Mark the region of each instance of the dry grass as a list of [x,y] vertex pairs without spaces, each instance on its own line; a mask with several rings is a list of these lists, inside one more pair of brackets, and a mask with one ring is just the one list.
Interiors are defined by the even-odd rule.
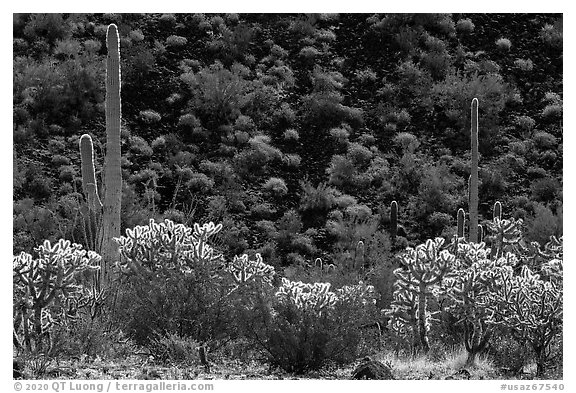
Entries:
[[[39,367],[38,359],[26,359],[24,371],[26,379],[125,379],[144,380],[148,379],[179,380],[204,379],[208,380],[245,379],[267,380],[280,379],[350,379],[359,361],[343,367],[330,367],[303,375],[292,375],[277,369],[270,369],[264,362],[257,360],[238,361],[221,356],[212,358],[210,373],[206,371],[199,361],[185,364],[161,364],[143,356],[133,356],[115,359],[86,358],[52,361]],[[467,355],[465,350],[458,349],[450,352],[442,352],[438,355],[396,356],[393,351],[385,350],[373,354],[371,358],[382,362],[390,367],[396,380],[443,380],[447,377],[456,375],[465,365]],[[486,357],[480,355],[474,367],[467,368],[472,380],[510,379],[512,377],[502,375]],[[535,367],[527,367],[523,375],[516,377],[524,379],[534,378]]]

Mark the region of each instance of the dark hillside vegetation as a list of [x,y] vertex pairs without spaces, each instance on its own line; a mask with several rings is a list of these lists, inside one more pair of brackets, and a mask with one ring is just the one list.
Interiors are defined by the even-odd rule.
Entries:
[[[13,14],[13,254],[34,253],[40,244],[66,239],[92,251],[95,245],[83,188],[79,140],[84,133],[92,137],[98,190],[102,195],[106,141],[106,37],[108,24],[117,24],[120,43],[122,121],[121,125],[122,177],[121,233],[140,225],[155,235],[150,219],[194,227],[194,223],[222,224],[209,241],[226,262],[247,254],[245,265],[261,260],[288,279],[309,283],[328,282],[335,288],[346,288],[376,307],[366,310],[336,306],[338,318],[353,315],[355,321],[390,323],[378,310],[404,307],[393,286],[397,267],[410,268],[412,260],[397,253],[440,236],[450,242],[457,234],[457,210],[469,211],[471,100],[479,99],[479,220],[487,247],[504,249],[504,242],[492,233],[505,234],[531,249],[531,259],[514,266],[517,274],[524,265],[547,277],[536,258],[552,258],[563,232],[563,59],[562,14]],[[148,288],[131,275],[121,283],[125,291],[116,300],[127,309],[125,317],[109,323],[122,325],[137,345],[157,348],[167,340],[191,336],[199,342],[216,342],[224,337],[274,343],[267,348],[277,367],[284,367],[291,355],[304,361],[289,372],[306,372],[323,362],[318,352],[287,354],[286,325],[267,325],[267,291],[244,287],[256,300],[248,306],[229,300],[238,286],[225,280],[211,288],[206,281],[221,270],[207,268],[186,283],[168,267],[152,266],[146,274],[176,285],[155,287],[159,298],[147,299]],[[333,332],[327,337],[333,361],[347,364],[355,358],[346,345],[364,340],[356,329],[336,318],[320,326]],[[451,327],[452,312],[438,316],[438,329],[430,331],[430,341],[440,340],[444,345],[461,344],[463,335],[469,338],[470,327]],[[249,327],[242,324],[254,316],[236,315],[239,326],[226,327],[223,319],[245,306],[263,318]],[[436,311],[458,296],[447,290],[427,306]],[[434,350],[423,336],[407,345],[412,350]],[[287,324],[296,324],[290,306],[275,311]],[[493,208],[498,201],[510,227],[494,220]],[[503,335],[504,345],[514,346],[510,325],[494,320],[510,337]],[[347,296],[345,290],[323,300],[331,307]],[[428,273],[462,286],[445,271],[435,270]],[[533,360],[544,368],[544,353],[535,349]],[[187,319],[190,313],[197,315],[203,330]],[[391,213],[393,200],[397,202],[397,219]],[[458,257],[458,243],[449,251]],[[471,267],[459,264],[460,273]],[[145,299],[132,307],[132,299]],[[306,314],[298,322],[307,326]],[[476,350],[467,350],[475,361]]]

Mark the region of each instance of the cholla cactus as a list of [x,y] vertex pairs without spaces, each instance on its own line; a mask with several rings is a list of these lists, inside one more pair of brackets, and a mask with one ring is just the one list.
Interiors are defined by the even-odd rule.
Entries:
[[309,284],[298,281],[297,282],[282,278],[282,283],[275,295],[279,301],[291,303],[301,310],[311,311],[317,314],[321,314],[326,310],[334,306],[337,300],[337,295],[330,291],[330,283],[319,283]]
[[[67,240],[61,239],[53,245],[46,239],[43,244],[36,248],[37,258],[27,253],[23,252],[13,258],[13,280],[15,301],[14,306],[14,343],[17,348],[25,347],[29,350],[42,351],[47,349],[44,344],[47,339],[50,346],[50,330],[54,324],[63,323],[67,315],[63,307],[81,296],[83,287],[76,282],[76,274],[85,270],[97,270],[101,257],[93,251],[85,251],[79,244],[74,244]],[[18,339],[21,334],[22,340]]]
[[[419,343],[418,330],[418,300],[415,292],[405,289],[397,287],[393,294],[393,300],[389,309],[385,310],[385,314],[389,318],[389,326],[390,330],[403,339],[409,341],[414,350]],[[426,317],[427,327],[431,318]]]
[[501,325],[511,329],[522,338],[528,340],[536,354],[537,376],[542,376],[550,356],[550,344],[562,332],[563,316],[563,302],[561,282],[555,280],[547,281],[541,279],[540,275],[533,273],[527,266],[523,266],[519,275],[515,275],[511,268],[499,270],[499,274],[502,284],[492,295],[486,305],[494,324]]
[[257,260],[250,260],[247,254],[243,254],[241,257],[235,256],[233,261],[227,266],[226,270],[231,273],[237,284],[241,284],[258,279],[271,286],[275,271],[274,267],[263,262],[261,256],[258,252],[255,256]]
[[361,306],[372,305],[376,305],[376,298],[374,286],[365,284],[365,283],[361,281],[357,284],[353,285],[346,285],[336,290],[336,294],[339,302],[353,303],[357,303]]
[[152,218],[147,226],[138,226],[126,230],[126,235],[115,239],[118,243],[121,257],[117,265],[122,272],[139,274],[145,271],[153,271],[164,268],[169,269],[178,269],[184,274],[191,274],[194,268],[200,265],[213,265],[222,266],[224,262],[222,255],[217,253],[207,242],[208,238],[219,232],[222,228],[221,224],[215,225],[211,222],[202,226],[195,224],[193,229],[182,224],[177,224],[167,219],[157,224]]
[[446,273],[448,272],[455,260],[455,256],[446,250],[441,250],[444,243],[444,238],[437,238],[433,240],[427,240],[425,244],[418,245],[415,249],[409,248],[400,256],[401,262],[405,267],[394,270],[394,274],[397,278],[395,286],[397,291],[407,291],[417,295],[411,299],[418,301],[416,306],[418,321],[418,334],[420,343],[426,352],[430,349],[427,334],[429,329],[430,315],[427,309],[428,298],[436,296],[439,284]]
[[458,257],[455,261],[453,268],[444,278],[443,287],[450,301],[448,309],[458,319],[457,323],[464,327],[464,344],[468,353],[467,366],[472,366],[475,362],[478,353],[485,349],[492,333],[490,322],[486,309],[487,300],[492,292],[500,284],[496,273],[504,267],[511,268],[517,264],[517,259],[512,253],[496,260],[490,259],[490,249],[485,247],[485,243],[460,243]]

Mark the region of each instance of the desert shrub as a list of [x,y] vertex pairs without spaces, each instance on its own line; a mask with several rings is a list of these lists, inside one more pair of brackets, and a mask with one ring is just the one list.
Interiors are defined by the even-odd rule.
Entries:
[[514,120],[514,124],[518,126],[521,130],[525,132],[529,132],[534,128],[536,123],[535,120],[528,116],[516,116]]
[[465,19],[461,19],[457,21],[456,26],[456,30],[461,33],[471,33],[474,29],[475,26],[469,18]]
[[536,146],[541,149],[550,149],[555,148],[558,142],[557,138],[553,135],[549,133],[543,131],[535,132],[532,138]]
[[120,275],[118,307],[124,311],[118,317],[128,333],[139,345],[146,345],[157,335],[176,334],[181,337],[189,337],[201,341],[219,338],[226,333],[228,324],[226,299],[232,283],[227,274],[222,274],[226,266],[222,255],[217,253],[207,242],[210,237],[221,231],[223,225],[206,224],[202,226],[195,224],[193,228],[167,220],[159,223],[150,220],[149,224],[126,230],[126,235],[116,239],[119,245],[121,258],[115,267]]
[[500,332],[494,336],[487,351],[488,355],[500,372],[510,375],[516,375],[522,372],[524,367],[528,365],[531,360],[531,355],[529,349],[526,344],[520,341],[509,332]]
[[317,282],[312,284],[291,281],[284,278],[274,296],[269,314],[265,314],[266,321],[260,334],[253,336],[268,354],[271,365],[280,367],[288,372],[301,373],[319,369],[329,363],[342,364],[347,363],[356,358],[360,336],[359,327],[370,313],[375,310],[375,300],[373,294],[373,288],[361,283],[356,285],[343,287],[334,291],[330,291],[330,284]]
[[160,121],[161,119],[161,115],[157,112],[151,109],[147,109],[149,110],[140,111],[140,116],[145,122],[150,123],[155,123]]
[[146,346],[150,353],[154,358],[154,360],[166,363],[192,365],[199,362],[198,353],[198,348],[201,344],[196,341],[186,337],[182,337],[170,332],[163,335],[155,334],[149,341]]
[[317,211],[326,212],[334,206],[336,196],[338,193],[334,188],[327,186],[324,182],[315,187],[309,182],[301,182],[302,191],[300,203],[300,209],[304,211]]
[[279,197],[286,195],[288,191],[287,185],[283,179],[276,177],[271,177],[262,186],[264,190],[274,196]]
[[561,186],[559,182],[555,178],[545,177],[546,178],[539,179],[533,182],[531,186],[533,198],[537,201],[542,202],[548,202],[554,200],[558,194],[561,190]]
[[561,117],[562,115],[563,109],[561,104],[550,104],[545,106],[545,107],[542,111],[542,116],[546,118],[552,118]]
[[186,45],[188,41],[185,37],[183,37],[175,35],[172,35],[166,38],[166,45],[170,47],[180,47]]
[[509,51],[511,47],[511,42],[509,39],[505,38],[499,38],[496,42],[496,46],[501,50],[505,51]]
[[514,65],[519,69],[523,71],[532,71],[533,67],[533,63],[532,60],[528,59],[518,59],[514,61]]
[[295,140],[295,141],[299,140],[300,137],[298,131],[292,128],[285,130],[283,135],[284,139],[289,140]]
[[550,208],[537,202],[534,207],[535,215],[533,219],[529,221],[525,235],[527,240],[532,241],[536,241],[543,245],[548,242],[551,236],[558,234],[559,230],[558,225],[559,223],[557,218],[550,209]]
[[552,47],[558,48],[562,48],[563,42],[563,23],[562,18],[558,18],[554,24],[546,24],[541,30],[539,35],[541,40],[548,45]]

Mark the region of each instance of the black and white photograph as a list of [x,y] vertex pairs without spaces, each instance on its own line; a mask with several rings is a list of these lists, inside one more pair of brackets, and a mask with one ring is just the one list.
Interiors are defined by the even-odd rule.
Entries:
[[375,12],[312,13],[256,12],[224,13],[13,13],[12,38],[12,203],[12,350],[13,380],[7,387],[60,391],[126,391],[126,380],[145,390],[218,390],[220,380],[267,380],[266,391],[291,380],[387,380],[371,387],[381,391],[397,381],[442,381],[442,386],[491,386],[483,391],[575,389],[564,383],[563,230],[563,14],[525,11],[456,13],[386,12],[386,2],[370,6]]

